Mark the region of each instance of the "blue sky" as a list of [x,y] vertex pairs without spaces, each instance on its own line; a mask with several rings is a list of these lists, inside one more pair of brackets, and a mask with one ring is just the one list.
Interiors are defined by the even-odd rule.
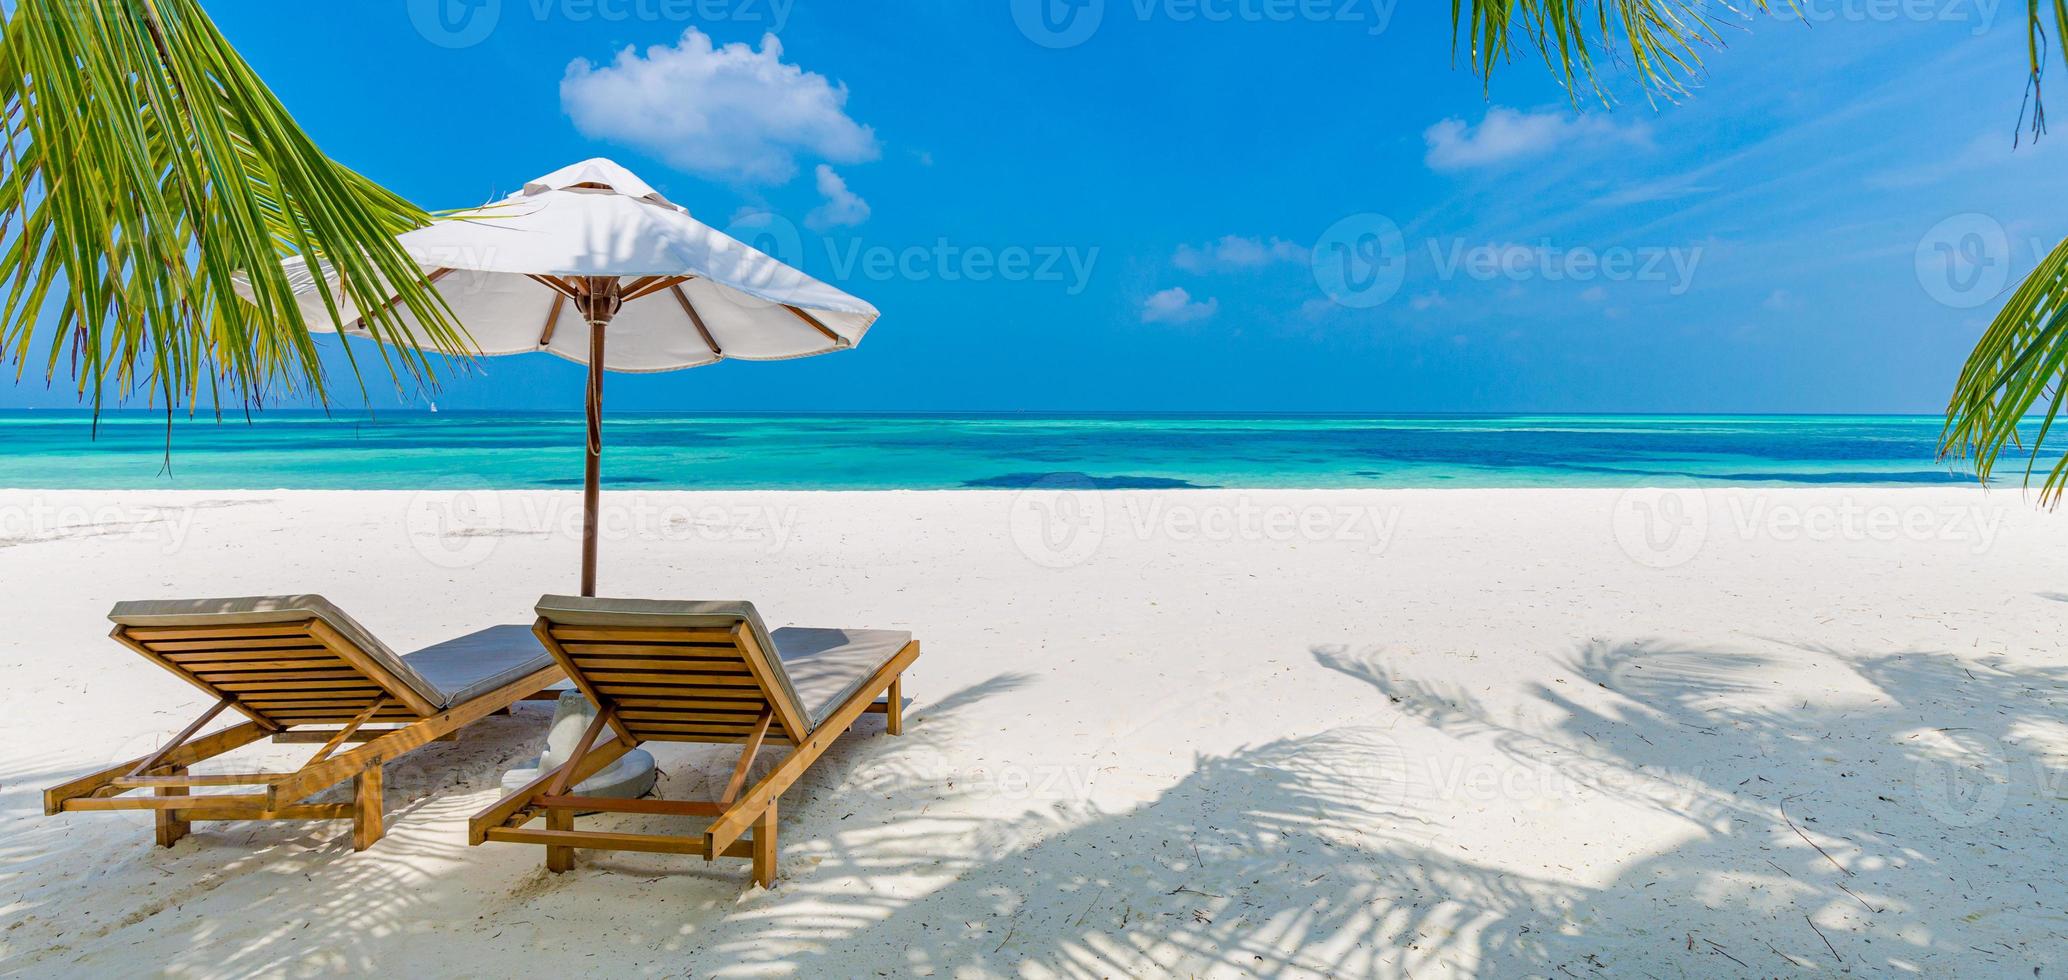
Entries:
[[[1577,112],[1541,64],[1519,57],[1487,89],[1452,61],[1447,5],[1371,0],[1094,0],[1049,34],[1033,2],[790,0],[476,0],[414,0],[366,5],[211,3],[220,25],[328,152],[430,208],[475,205],[568,162],[602,154],[627,165],[712,225],[767,208],[796,228],[794,258],[813,274],[874,302],[885,314],[859,350],[801,361],[610,378],[613,410],[1938,411],[1994,297],[2068,230],[2063,134],[2012,151],[2022,92],[2023,10],[1982,0],[1896,5],[1814,0],[1809,24],[1773,17],[1730,28],[1695,93],[1656,107],[1630,91],[1612,112],[1590,101]],[[532,354],[486,361],[434,395],[441,408],[579,409],[581,368]],[[0,395],[0,406],[75,406],[72,395],[30,382]],[[377,408],[424,403],[376,379],[368,397]]]

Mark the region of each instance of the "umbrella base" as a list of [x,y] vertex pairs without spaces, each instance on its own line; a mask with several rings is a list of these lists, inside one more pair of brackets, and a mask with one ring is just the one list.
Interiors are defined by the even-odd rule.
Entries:
[[[508,771],[502,778],[503,790],[508,793],[529,784],[546,771],[561,766],[574,751],[584,731],[595,716],[597,710],[580,691],[570,690],[561,693],[549,732],[544,757],[530,761],[529,766]],[[633,749],[604,769],[572,788],[568,795],[617,799],[636,799],[651,793],[657,781],[658,773],[653,755],[643,750]]]

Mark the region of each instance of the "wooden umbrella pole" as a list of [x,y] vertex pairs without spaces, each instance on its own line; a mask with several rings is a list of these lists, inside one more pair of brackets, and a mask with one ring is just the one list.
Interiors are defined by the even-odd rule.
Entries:
[[581,596],[595,597],[600,499],[600,466],[602,449],[601,414],[607,326],[620,306],[619,280],[613,277],[588,277],[581,305],[590,326],[589,370],[586,396],[587,434],[585,469]]

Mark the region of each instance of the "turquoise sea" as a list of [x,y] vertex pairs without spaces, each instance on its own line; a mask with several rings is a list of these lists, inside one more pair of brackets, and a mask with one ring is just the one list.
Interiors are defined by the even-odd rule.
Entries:
[[[1644,416],[696,415],[619,413],[605,422],[607,488],[858,489],[1015,488],[1058,479],[1107,487],[1611,487],[1668,483],[1768,485],[1935,485],[1972,483],[1972,476],[1933,459],[1941,419],[1927,416]],[[142,412],[103,416],[97,427],[85,412],[0,411],[0,488],[270,489],[275,488],[404,489],[427,487],[566,488],[580,486],[583,422],[577,414],[386,412],[376,416],[267,411],[250,419],[178,419]],[[2006,466],[1999,472],[2016,482],[2021,467]]]

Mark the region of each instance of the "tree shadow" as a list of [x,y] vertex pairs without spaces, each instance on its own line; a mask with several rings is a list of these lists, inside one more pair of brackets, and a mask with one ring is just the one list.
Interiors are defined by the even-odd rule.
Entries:
[[[1397,784],[1406,763],[1395,744],[1377,729],[1350,726],[1309,737],[1279,740],[1220,757],[1199,757],[1187,778],[1141,807],[1105,814],[1081,802],[1024,812],[1019,818],[991,822],[973,853],[928,869],[940,884],[918,898],[841,899],[851,907],[843,919],[892,936],[922,936],[875,961],[855,958],[859,944],[822,933],[818,949],[788,953],[785,966],[804,977],[867,969],[891,973],[1077,976],[1359,974],[1414,971],[1447,955],[1448,947],[1424,937],[1471,934],[1484,962],[1541,962],[1544,936],[1483,934],[1483,927],[1531,906],[1556,907],[1577,898],[1577,889],[1523,876],[1495,874],[1465,862],[1420,856],[1394,829],[1415,821],[1369,788]],[[913,869],[883,866],[889,852],[876,847],[866,868],[820,868],[818,873],[903,874]],[[729,951],[752,959],[751,945]]]
[[1961,974],[2030,973],[2062,962],[2068,941],[2061,924],[2068,897],[2053,871],[2067,855],[2058,837],[2059,803],[2068,787],[2068,669],[1926,651],[1868,652],[1767,640],[1773,652],[1640,641],[1586,644],[1563,661],[1580,684],[1536,685],[1529,695],[1545,725],[1509,722],[1462,691],[1403,675],[1385,652],[1317,648],[1317,662],[1373,685],[1402,711],[1455,738],[1486,740],[1509,764],[1558,778],[1577,802],[1592,796],[1686,820],[1702,829],[1682,844],[1626,867],[1587,900],[1630,915],[1649,915],[1699,948],[1705,937],[1733,933],[1757,940],[1751,957],[1742,941],[1727,951],[1767,968],[1788,964]]
[[[1020,812],[971,823],[965,845],[946,849],[923,811],[940,803],[937,771],[876,772],[887,799],[917,799],[909,832],[888,818],[871,839],[828,855],[804,885],[813,901],[768,906],[758,924],[787,941],[779,954],[744,939],[719,947],[733,961],[808,975],[861,971],[931,975],[1587,975],[1598,972],[1728,975],[1853,971],[2028,975],[2063,962],[2061,849],[2051,827],[2068,749],[2063,671],[1967,662],[1943,653],[1693,647],[1654,640],[1586,644],[1558,661],[1570,676],[1529,687],[1526,711],[1499,713],[1461,688],[1404,674],[1385,650],[1314,649],[1317,663],[1367,683],[1421,733],[1352,725],[1196,759],[1189,775],[1142,804],[1107,813],[1081,797],[1012,799]],[[1470,836],[1449,837],[1452,821],[1477,810],[1518,823],[1541,819],[1544,854],[1472,854]],[[955,812],[972,814],[1001,803],[997,784],[956,788]],[[1473,749],[1453,756],[1407,754],[1431,733]],[[920,880],[916,887],[840,890],[825,886],[842,876],[865,882]],[[1806,671],[1825,680],[1811,687],[1779,675]]]

